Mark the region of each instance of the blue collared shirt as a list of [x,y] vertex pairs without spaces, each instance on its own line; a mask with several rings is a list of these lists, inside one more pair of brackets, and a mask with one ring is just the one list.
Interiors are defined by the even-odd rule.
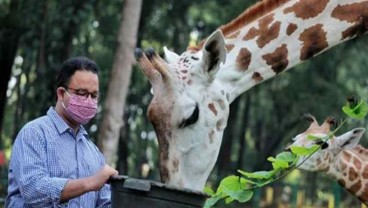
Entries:
[[36,119],[26,124],[19,133],[14,143],[10,160],[9,171],[9,184],[5,207],[10,208],[37,207],[43,208],[54,207],[84,208],[107,207],[111,207],[110,196],[111,194],[109,185],[105,185],[100,191],[86,193],[65,203],[60,204],[60,196],[68,180],[91,176],[104,166],[105,162],[104,157],[93,143],[89,139],[86,131],[81,125],[77,134],[71,129],[57,113],[54,108],[50,108],[45,116]]

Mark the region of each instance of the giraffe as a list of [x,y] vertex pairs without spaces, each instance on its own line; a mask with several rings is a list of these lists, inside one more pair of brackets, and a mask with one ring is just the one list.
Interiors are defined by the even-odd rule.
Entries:
[[357,197],[360,201],[366,205],[368,205],[368,149],[366,149],[360,145],[358,143],[365,130],[364,128],[356,128],[341,135],[336,137],[334,136],[325,143],[321,140],[311,140],[307,138],[308,135],[312,135],[323,138],[330,132],[331,119],[326,119],[324,123],[320,126],[314,117],[310,117],[311,123],[309,128],[304,132],[298,135],[293,140],[295,141],[288,147],[295,146],[309,147],[315,144],[320,144],[321,148],[310,157],[304,156],[300,157],[296,164],[299,169],[310,171],[315,171],[324,173],[329,177],[336,181],[349,192]]
[[234,20],[220,27],[196,47],[189,47],[180,55],[164,47],[165,60],[151,49],[144,50],[136,49],[135,54],[139,65],[145,75],[151,83],[154,95],[148,108],[147,115],[155,130],[159,141],[160,171],[161,181],[165,183],[195,190],[202,190],[217,159],[222,140],[223,132],[227,124],[230,103],[241,94],[252,87],[285,71],[300,63],[313,57],[328,49],[345,41],[366,33],[368,29],[368,0],[263,0],[248,9]]

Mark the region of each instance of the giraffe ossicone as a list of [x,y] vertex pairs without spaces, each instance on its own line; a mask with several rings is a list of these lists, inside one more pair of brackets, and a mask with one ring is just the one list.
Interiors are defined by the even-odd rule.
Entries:
[[[334,136],[323,144],[320,149],[310,156],[301,156],[297,163],[298,168],[303,170],[310,171],[322,172],[332,179],[335,180],[349,192],[357,197],[362,202],[368,205],[368,150],[359,145],[358,144],[365,130],[364,128],[356,128],[338,136]],[[316,140],[312,140],[307,137],[310,135],[316,136],[322,138],[326,137],[330,132],[328,119],[320,127],[314,118],[308,130],[298,135],[293,139],[295,141],[289,147],[295,146],[310,147],[316,144],[320,144],[324,141]]]
[[137,50],[136,55],[142,70],[149,80],[152,86],[154,94],[148,110],[148,116],[154,127],[159,141],[160,157],[160,170],[161,180],[166,183],[196,190],[203,190],[206,181],[216,162],[222,141],[223,131],[227,124],[230,103],[241,94],[252,87],[283,72],[300,63],[317,55],[326,50],[347,40],[366,33],[368,29],[368,0],[263,0],[247,10],[237,18],[218,29],[196,47],[190,47],[180,56],[164,47],[166,62],[162,59],[152,50],[145,51]]

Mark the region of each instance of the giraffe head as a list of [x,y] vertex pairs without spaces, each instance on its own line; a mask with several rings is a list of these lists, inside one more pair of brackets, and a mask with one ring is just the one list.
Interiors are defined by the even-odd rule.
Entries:
[[155,129],[159,141],[160,157],[160,168],[161,180],[166,183],[193,189],[202,190],[217,158],[224,129],[226,125],[229,112],[229,95],[225,86],[216,78],[216,74],[219,69],[221,63],[225,62],[226,54],[224,39],[220,31],[215,31],[206,41],[201,49],[193,50],[189,49],[179,56],[164,48],[166,62],[162,59],[152,50],[147,50],[144,54],[140,49],[136,49],[136,56],[140,67],[151,83],[153,90],[153,98],[148,109],[148,117]]
[[308,135],[310,135],[322,138],[326,138],[330,131],[330,126],[336,125],[336,121],[331,118],[327,118],[322,125],[319,125],[315,118],[311,116],[308,116],[308,120],[312,122],[311,123],[308,129],[304,132],[296,136],[293,140],[294,140],[293,144],[288,147],[295,146],[310,147],[316,144],[321,145],[320,149],[307,159],[307,156],[302,156],[297,163],[300,169],[311,171],[318,171],[327,172],[333,163],[334,163],[340,158],[340,154],[345,150],[351,149],[357,146],[358,143],[365,130],[364,128],[356,128],[343,134],[339,136],[334,136],[330,139],[325,142],[321,140],[314,140],[308,139]]

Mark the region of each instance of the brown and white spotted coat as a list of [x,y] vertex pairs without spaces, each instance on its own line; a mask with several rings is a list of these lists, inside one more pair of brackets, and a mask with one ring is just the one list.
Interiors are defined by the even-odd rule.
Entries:
[[140,50],[136,51],[139,64],[153,86],[154,96],[149,108],[148,116],[155,128],[158,137],[160,148],[160,166],[161,178],[163,182],[197,190],[202,190],[209,175],[217,159],[222,139],[223,131],[227,124],[230,103],[246,90],[346,40],[368,32],[368,0],[262,0],[228,24],[221,27],[207,38],[196,47],[190,47],[180,56],[164,48],[166,62],[152,51],[144,53]]
[[[322,145],[320,150],[313,154],[310,158],[302,157],[298,160],[299,169],[310,171],[316,171],[324,173],[334,180],[335,180],[349,192],[357,197],[357,198],[368,206],[368,150],[357,144],[358,143],[365,130],[364,128],[356,128],[337,137],[330,138],[327,143]],[[307,131],[294,137],[294,143],[290,146],[298,146],[309,147],[315,144],[322,144],[321,140],[313,140],[307,139],[308,135],[314,135],[323,138],[330,132],[329,126],[330,124],[327,119],[320,127],[313,117],[311,125]]]

